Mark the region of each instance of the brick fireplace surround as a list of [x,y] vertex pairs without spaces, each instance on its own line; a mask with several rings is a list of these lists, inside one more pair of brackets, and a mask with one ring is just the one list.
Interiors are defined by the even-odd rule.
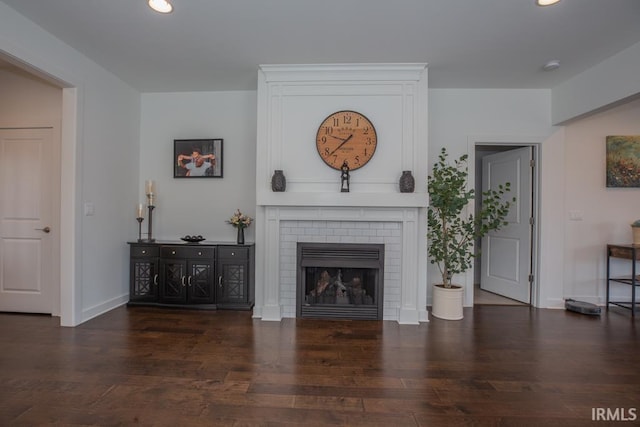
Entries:
[[385,245],[383,320],[393,320],[406,324],[414,324],[428,320],[426,309],[426,288],[419,286],[420,269],[424,268],[423,253],[419,246],[420,220],[420,209],[415,207],[332,207],[270,206],[266,208],[266,230],[268,238],[265,242],[264,255],[266,277],[262,284],[263,306],[257,304],[253,316],[268,320],[278,320],[289,317],[296,317],[296,243],[301,242],[344,243],[381,243]]

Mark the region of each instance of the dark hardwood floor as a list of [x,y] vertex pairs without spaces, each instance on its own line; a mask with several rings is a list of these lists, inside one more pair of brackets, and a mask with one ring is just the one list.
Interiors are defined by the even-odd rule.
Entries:
[[415,327],[386,321],[329,321],[286,319],[279,323],[251,319],[249,312],[173,310],[123,306],[75,328],[59,328],[57,318],[0,313],[0,426],[42,425],[249,426],[583,426],[591,423],[592,408],[623,408],[628,419],[630,408],[640,417],[640,360],[639,319],[616,307],[596,318],[564,311],[504,306],[481,306],[466,310],[464,321],[433,320]]

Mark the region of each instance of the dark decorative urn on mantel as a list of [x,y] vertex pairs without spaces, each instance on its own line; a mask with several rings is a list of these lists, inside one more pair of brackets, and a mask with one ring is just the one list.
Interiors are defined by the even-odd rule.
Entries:
[[399,181],[399,187],[401,193],[410,193],[414,192],[415,186],[415,181],[412,175],[411,171],[407,170],[408,171],[403,171]]
[[272,178],[271,183],[272,191],[275,192],[284,192],[286,188],[286,179],[284,175],[282,170],[275,170],[273,175]]

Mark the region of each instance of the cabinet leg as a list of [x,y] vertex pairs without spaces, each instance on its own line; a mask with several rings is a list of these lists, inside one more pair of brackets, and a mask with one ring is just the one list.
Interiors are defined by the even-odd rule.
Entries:
[[606,284],[606,308],[608,311],[609,307],[610,283],[610,260],[611,252],[608,248],[607,253],[606,276],[607,277]]

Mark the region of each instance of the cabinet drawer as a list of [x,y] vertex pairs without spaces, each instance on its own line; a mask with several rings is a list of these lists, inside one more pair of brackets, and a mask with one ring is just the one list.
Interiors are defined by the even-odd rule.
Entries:
[[131,257],[158,257],[159,252],[159,248],[156,246],[131,246],[130,253]]
[[222,246],[218,246],[218,258],[235,259],[240,259],[245,260],[249,258],[249,248],[247,247]]
[[164,258],[213,258],[214,254],[214,248],[210,247],[197,247],[175,246],[170,246],[168,247],[162,247],[161,252],[161,257]]

